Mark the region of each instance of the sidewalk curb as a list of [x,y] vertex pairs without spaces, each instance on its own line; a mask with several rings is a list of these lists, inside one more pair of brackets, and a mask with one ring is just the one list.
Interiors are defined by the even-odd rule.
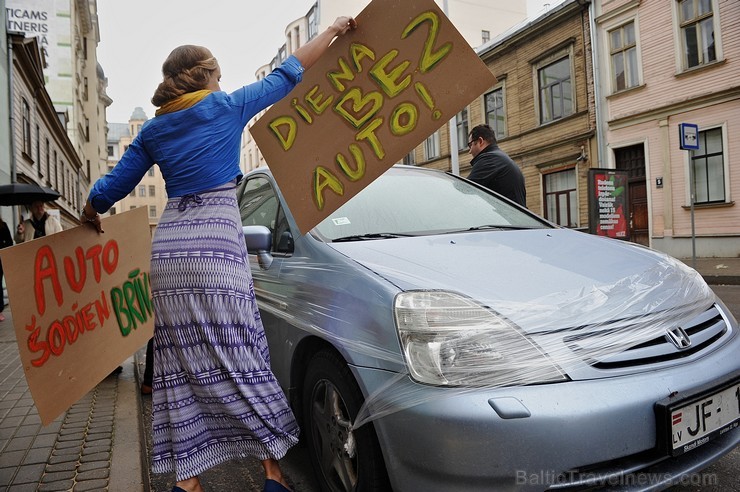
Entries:
[[135,387],[134,391],[136,395],[136,413],[138,417],[137,426],[139,436],[141,467],[141,474],[144,488],[144,492],[151,492],[151,480],[149,460],[149,452],[146,440],[146,435],[147,429],[144,427],[151,424],[144,421],[142,413],[143,405],[143,396],[140,391],[141,383],[143,379],[143,375],[141,371],[140,355],[141,349],[133,354],[134,364],[134,375]]
[[[113,431],[113,444],[111,454],[109,482],[109,490],[113,491],[124,490],[141,490],[149,492],[148,482],[145,478],[143,464],[145,453],[142,445],[140,403],[127,396],[134,392],[138,394],[136,387],[135,364],[132,357],[123,362],[124,370],[118,377],[118,383]],[[139,429],[138,433],[131,432],[132,427]],[[133,372],[128,371],[131,366]]]
[[712,285],[740,285],[740,276],[733,276],[711,275],[702,275],[707,284]]

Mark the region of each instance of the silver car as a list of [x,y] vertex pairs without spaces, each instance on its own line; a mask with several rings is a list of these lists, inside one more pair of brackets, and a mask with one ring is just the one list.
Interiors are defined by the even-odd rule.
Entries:
[[737,321],[696,272],[671,257],[640,246],[557,227],[509,201],[460,177],[428,169],[396,165],[307,234],[298,235],[293,217],[268,169],[248,173],[239,189],[241,213],[258,300],[271,351],[272,365],[299,419],[316,475],[325,491],[577,490],[581,489],[660,490],[682,482],[732,450],[740,441],[740,341]]

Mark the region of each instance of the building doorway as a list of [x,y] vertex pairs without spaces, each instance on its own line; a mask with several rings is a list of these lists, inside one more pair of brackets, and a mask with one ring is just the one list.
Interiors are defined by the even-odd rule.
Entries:
[[644,145],[639,144],[631,146],[615,149],[616,170],[628,171],[628,187],[629,209],[630,213],[629,222],[630,241],[642,245],[649,246],[648,204]]

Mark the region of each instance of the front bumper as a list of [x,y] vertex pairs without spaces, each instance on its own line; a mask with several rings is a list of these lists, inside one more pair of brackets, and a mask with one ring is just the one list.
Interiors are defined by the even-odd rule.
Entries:
[[380,391],[373,397],[382,400],[384,392],[394,398],[395,411],[373,420],[393,487],[396,491],[575,490],[597,483],[611,490],[655,491],[685,481],[687,476],[698,472],[728,453],[740,443],[740,428],[736,429],[679,457],[669,458],[658,446],[655,403],[676,392],[687,392],[740,370],[740,336],[701,359],[665,369],[619,377],[522,387],[459,390],[422,386],[406,378],[388,387],[390,374],[372,369],[352,368],[369,393]]

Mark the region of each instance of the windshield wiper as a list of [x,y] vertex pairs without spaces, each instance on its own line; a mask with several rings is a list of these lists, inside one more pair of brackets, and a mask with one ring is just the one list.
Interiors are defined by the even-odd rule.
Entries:
[[403,237],[411,237],[415,236],[411,234],[391,233],[370,233],[366,234],[356,235],[351,235],[334,239],[333,238],[332,242],[344,242],[365,240],[384,239]]
[[476,226],[470,228],[457,230],[453,230],[446,232],[446,234],[455,233],[474,231],[487,230],[520,230],[535,229],[532,227],[521,226],[507,225],[501,225],[488,224],[484,225]]

